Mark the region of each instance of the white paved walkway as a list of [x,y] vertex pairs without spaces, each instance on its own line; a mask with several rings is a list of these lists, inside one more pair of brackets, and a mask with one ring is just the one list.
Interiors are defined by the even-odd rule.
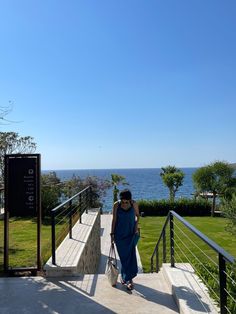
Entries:
[[102,313],[133,313],[148,314],[152,313],[171,314],[178,313],[176,306],[171,295],[167,292],[167,288],[162,277],[161,273],[157,274],[141,274],[137,277],[135,289],[131,293],[124,288],[121,284],[117,284],[117,288],[112,288],[108,283],[106,275],[87,275],[79,277],[45,279],[41,277],[3,278],[0,279],[0,314],[22,314],[55,313],[68,314],[79,313],[83,314]]

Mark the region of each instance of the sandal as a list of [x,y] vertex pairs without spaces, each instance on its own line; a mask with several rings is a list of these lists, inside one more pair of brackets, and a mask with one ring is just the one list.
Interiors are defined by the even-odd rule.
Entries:
[[134,285],[132,280],[131,280],[127,282],[127,289],[129,290],[133,290],[134,289]]
[[121,278],[120,281],[122,285],[125,285],[126,283],[125,279],[124,281],[123,278]]

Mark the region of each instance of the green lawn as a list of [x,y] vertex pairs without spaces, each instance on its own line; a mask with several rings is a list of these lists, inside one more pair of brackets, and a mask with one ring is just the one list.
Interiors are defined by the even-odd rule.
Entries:
[[[37,224],[34,220],[30,219],[17,219],[11,218],[9,224],[9,267],[32,267],[36,266],[37,260]],[[41,235],[41,246],[43,262],[46,262],[51,255],[51,228],[50,224],[42,224]],[[4,270],[3,269],[3,257],[4,235],[4,222],[0,219],[0,271]],[[61,237],[58,236],[59,232],[63,238],[68,231],[63,223],[56,226],[56,233],[57,245]]]
[[[33,220],[19,219],[10,219],[10,238],[9,265],[13,267],[35,266],[36,258],[36,224]],[[227,219],[217,217],[213,218],[209,217],[186,217],[187,220],[232,255],[236,257],[236,239],[231,236],[225,229]],[[176,243],[176,261],[179,262],[191,260],[193,259],[192,253],[202,260],[207,257],[201,251],[194,246],[192,242],[199,246],[204,253],[215,261],[217,260],[217,254],[195,236],[188,231],[186,227],[176,221],[175,229],[176,231],[175,237]],[[150,258],[166,218],[164,217],[141,217],[140,221],[141,233],[141,237],[138,246],[143,266],[146,272],[150,272]],[[50,225],[42,225],[42,253],[44,263],[51,254],[50,250],[51,244],[51,229]],[[0,219],[0,270],[2,269],[3,263],[3,221]],[[169,260],[169,237],[167,233],[167,245],[168,251],[167,257]],[[64,226],[59,224],[57,230],[58,234]],[[161,251],[162,247],[160,249],[160,257],[162,257]],[[183,233],[187,235],[186,237]]]
[[[175,220],[175,252],[176,262],[187,262],[197,258],[201,261],[209,261],[206,255],[216,262],[218,257],[216,252],[210,248],[196,236],[190,232],[188,230],[184,225]],[[232,255],[236,257],[236,238],[224,230],[227,223],[226,218],[214,217],[185,217],[185,219],[214,241]],[[150,259],[166,218],[164,217],[141,217],[140,221],[141,233],[141,238],[138,245],[140,255],[145,273],[150,271]],[[167,262],[170,262],[169,243],[169,224],[167,230]],[[162,258],[162,244],[160,250],[160,258]]]

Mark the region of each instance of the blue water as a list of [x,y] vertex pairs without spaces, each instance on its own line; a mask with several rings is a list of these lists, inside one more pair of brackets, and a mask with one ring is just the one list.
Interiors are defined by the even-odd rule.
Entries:
[[[71,178],[73,174],[81,177],[82,179],[88,176],[95,176],[102,179],[111,179],[111,174],[113,173],[125,176],[126,180],[130,185],[124,187],[120,186],[120,191],[124,188],[128,188],[130,189],[135,200],[144,199],[152,200],[153,199],[165,199],[169,198],[169,191],[167,187],[163,183],[160,176],[161,168],[157,168],[155,169],[110,169],[68,170],[54,170],[59,178],[62,180],[67,180]],[[192,179],[192,175],[196,170],[198,168],[182,168],[182,170],[185,174],[183,185],[179,189],[176,195],[176,198],[185,197],[192,197],[191,193],[194,191]],[[113,198],[112,193],[112,189],[107,191],[106,195],[103,200],[103,211],[110,211],[112,207],[112,202]],[[47,173],[49,171],[43,171],[43,173]]]

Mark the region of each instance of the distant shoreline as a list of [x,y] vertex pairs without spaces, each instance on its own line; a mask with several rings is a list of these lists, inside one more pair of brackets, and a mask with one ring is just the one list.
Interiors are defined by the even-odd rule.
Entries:
[[[160,170],[161,168],[162,167],[156,168],[152,168],[146,167],[148,168],[82,168],[84,169],[76,168],[68,168],[60,169],[42,169],[42,171],[76,171],[90,171],[97,170],[95,171],[102,170],[110,170],[108,171],[115,170],[149,170]],[[183,169],[196,169],[201,167],[178,167],[176,168]],[[236,167],[236,164],[235,165]]]
[[[91,171],[96,170],[94,171],[103,170],[109,171],[113,170],[115,171],[116,170],[120,171],[121,170],[157,170],[155,169],[159,170],[162,168],[160,167],[142,167],[140,168],[82,168],[84,169],[76,168],[72,168],[54,169],[43,169],[41,170],[46,172],[59,171]],[[199,166],[197,167],[193,166],[189,167],[185,166],[187,167],[178,167],[176,168],[183,169],[195,169],[202,168]],[[233,167],[236,171],[236,163],[229,163],[229,165]]]

